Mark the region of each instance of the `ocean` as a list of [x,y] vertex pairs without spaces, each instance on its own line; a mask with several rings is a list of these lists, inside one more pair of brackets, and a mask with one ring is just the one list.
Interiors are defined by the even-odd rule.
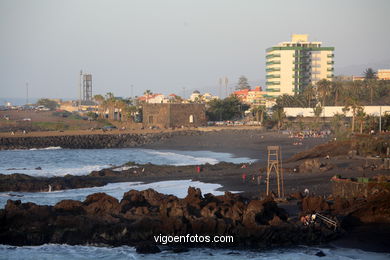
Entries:
[[[163,165],[195,165],[207,163],[214,164],[222,161],[238,163],[243,162],[250,163],[254,160],[247,158],[237,158],[228,153],[218,153],[207,151],[189,151],[157,150],[133,148],[117,149],[62,149],[57,146],[44,149],[16,150],[0,151],[0,173],[4,174],[21,173],[37,176],[63,176],[67,174],[80,175],[88,174],[93,170],[98,170],[108,167],[119,166],[130,161],[138,163],[151,163]],[[76,246],[52,244],[37,246],[28,246],[18,247],[6,245],[0,245],[0,259],[48,259],[52,260],[85,259],[271,259],[318,259],[317,253],[321,251],[326,255],[321,259],[390,259],[390,254],[382,253],[367,252],[357,249],[307,247],[303,246],[263,251],[216,249],[191,249],[187,252],[177,253],[167,250],[154,255],[140,255],[135,252],[135,248],[126,246],[116,247]],[[181,198],[185,197],[189,186],[200,188],[203,194],[210,193],[217,195],[223,194],[218,189],[221,185],[189,180],[179,180],[177,181],[163,181],[146,184],[141,182],[130,182],[114,183],[99,187],[66,190],[51,192],[0,192],[0,208],[4,208],[7,199],[19,199],[25,202],[29,201],[40,204],[53,205],[64,199],[84,200],[91,193],[104,192],[119,199],[130,189],[142,190],[152,188],[161,193],[172,194]]]

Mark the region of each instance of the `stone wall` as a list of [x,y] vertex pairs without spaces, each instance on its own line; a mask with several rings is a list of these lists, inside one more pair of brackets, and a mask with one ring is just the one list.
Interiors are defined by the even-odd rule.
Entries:
[[207,122],[204,104],[144,104],[143,107],[143,123],[145,127],[156,126],[163,128],[174,127],[179,127],[183,126],[190,127],[196,127],[206,125]]
[[86,149],[109,148],[114,148],[135,147],[160,141],[167,139],[173,136],[182,135],[199,135],[200,131],[176,131],[178,132],[162,133],[132,134],[102,134],[80,135],[49,136],[43,137],[0,137],[0,150],[17,149],[46,148],[44,147],[59,147],[73,149]]

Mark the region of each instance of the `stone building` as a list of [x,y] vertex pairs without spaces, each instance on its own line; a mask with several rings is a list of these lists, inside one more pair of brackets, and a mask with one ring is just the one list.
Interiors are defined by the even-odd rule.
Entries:
[[143,125],[146,127],[156,126],[162,128],[175,127],[179,127],[183,126],[188,127],[195,127],[202,126],[207,124],[205,104],[182,104],[168,103],[166,104],[143,104]]

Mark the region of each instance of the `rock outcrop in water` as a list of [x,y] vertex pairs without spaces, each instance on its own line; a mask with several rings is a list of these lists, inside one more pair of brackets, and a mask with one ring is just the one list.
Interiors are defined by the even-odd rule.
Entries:
[[317,244],[335,238],[336,233],[321,227],[306,227],[288,220],[287,213],[282,209],[270,198],[262,200],[248,200],[238,195],[227,193],[223,196],[214,196],[210,194],[202,195],[200,190],[190,187],[187,195],[183,200],[171,195],[165,195],[152,190],[137,191],[133,190],[125,193],[121,201],[103,193],[90,194],[84,202],[69,200],[62,201],[53,206],[45,206],[8,200],[6,208],[0,211],[0,244],[21,245],[37,245],[46,243],[87,244],[126,245],[136,245],[140,243],[155,243],[154,236],[163,235],[231,235],[234,239],[234,243],[226,243],[192,244],[188,246],[227,247],[235,246],[260,248],[301,244]]

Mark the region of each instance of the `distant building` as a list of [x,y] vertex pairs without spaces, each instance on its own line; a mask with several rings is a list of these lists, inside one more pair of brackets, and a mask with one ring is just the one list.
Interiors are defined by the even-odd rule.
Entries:
[[363,76],[352,76],[352,81],[364,81],[365,79],[365,77]]
[[214,99],[216,99],[220,98],[209,93],[206,93],[202,95],[199,91],[195,90],[191,95],[189,99],[190,102],[204,103],[208,103],[210,101]]
[[199,91],[195,90],[195,92],[194,90],[192,94],[191,94],[189,99],[193,102],[200,101],[201,97],[201,95]]
[[292,42],[283,42],[266,50],[266,84],[268,95],[276,97],[285,94],[292,95],[303,90],[308,84],[315,84],[322,79],[332,80],[334,68],[333,53],[335,47],[322,47],[322,42],[312,42],[308,41],[308,35],[304,34],[302,35],[292,35]]
[[168,103],[168,98],[167,98],[162,94],[157,93],[153,93],[148,95],[146,94],[143,96],[137,97],[138,101],[148,103],[155,104],[164,103]]
[[377,71],[377,79],[380,80],[390,80],[390,69],[381,69]]
[[247,89],[239,90],[233,92],[233,96],[234,95],[238,98],[244,103],[248,104],[249,105],[265,105],[266,101],[265,94],[266,96],[266,92],[262,91],[262,89],[260,86],[256,86],[255,88],[251,90]]
[[178,127],[194,127],[203,126],[207,124],[205,104],[176,104],[172,103],[162,104],[149,104],[147,103],[142,106],[143,116],[143,125],[146,127],[151,127],[156,126],[161,128]]

